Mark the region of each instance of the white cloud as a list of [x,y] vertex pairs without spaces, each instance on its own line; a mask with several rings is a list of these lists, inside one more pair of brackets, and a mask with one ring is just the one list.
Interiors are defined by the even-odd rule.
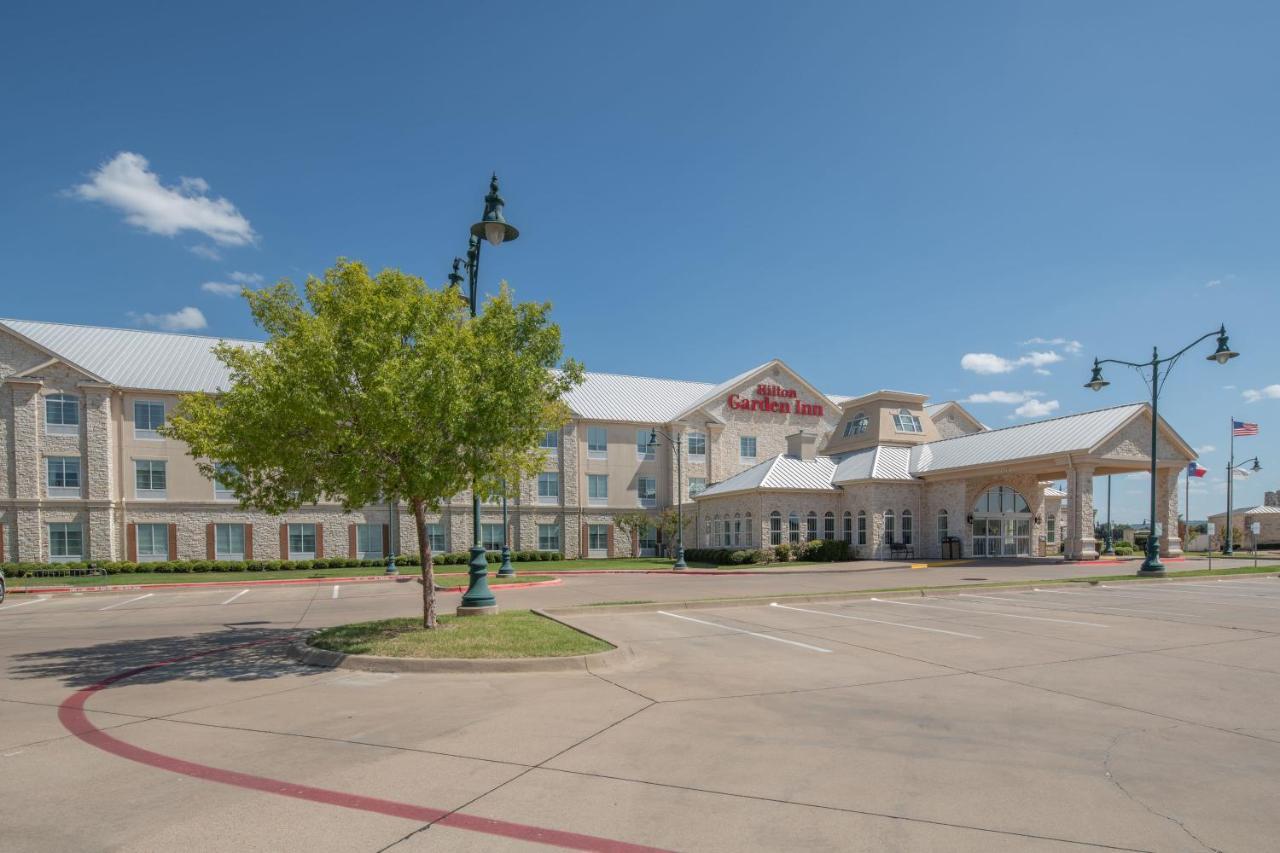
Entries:
[[967,403],[994,403],[1014,405],[1024,403],[1035,398],[1042,397],[1044,392],[1032,391],[1003,391],[994,391],[972,394],[963,401]]
[[1014,412],[1015,416],[1030,417],[1043,417],[1051,414],[1059,409],[1059,402],[1055,400],[1042,401],[1040,400],[1030,400],[1017,407]]
[[1252,403],[1265,399],[1280,399],[1280,384],[1272,384],[1259,389],[1246,389],[1242,391],[1242,395],[1247,402]]
[[1064,358],[1055,351],[1033,351],[1015,359],[1008,359],[992,353],[966,353],[961,360],[961,368],[979,374],[990,375],[1008,373],[1025,366],[1041,369],[1046,365],[1061,362]]
[[1082,351],[1082,345],[1079,341],[1062,337],[1047,338],[1039,337],[1034,337],[1021,342],[1022,346],[1037,345],[1059,346],[1068,353],[1074,355]]
[[221,254],[214,247],[204,244],[199,244],[188,247],[188,251],[198,256],[203,257],[209,260],[220,261],[222,258]]
[[244,287],[254,287],[263,283],[265,279],[261,274],[240,272],[236,271],[228,274],[230,282],[210,281],[204,282],[201,286],[202,290],[219,296],[228,297],[238,296]]
[[1211,453],[1216,451],[1216,447],[1210,444],[1206,444],[1199,447],[1195,448],[1196,454],[1204,454]]
[[171,313],[163,314],[142,313],[130,312],[129,316],[137,324],[151,326],[168,331],[189,331],[202,329],[207,326],[206,318],[198,308],[188,306]]
[[122,152],[89,175],[89,181],[71,188],[70,193],[83,200],[101,202],[125,212],[125,222],[150,232],[165,236],[173,236],[186,230],[202,234],[219,245],[240,246],[254,243],[257,237],[249,222],[227,198],[209,197],[209,184],[201,178],[182,177],[176,186],[164,186],[141,154]]
[[1229,385],[1226,385],[1222,386],[1224,391],[1225,390],[1236,390],[1237,386],[1233,384]]
[[1045,369],[1041,368],[1036,368],[1033,372],[1038,375],[1047,376],[1052,375],[1050,370]]
[[1206,282],[1205,287],[1208,288],[1214,288],[1219,286],[1223,284],[1223,279],[1214,279]]

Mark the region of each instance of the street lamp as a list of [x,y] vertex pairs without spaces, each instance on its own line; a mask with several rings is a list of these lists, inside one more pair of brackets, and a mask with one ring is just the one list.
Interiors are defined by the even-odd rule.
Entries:
[[1223,550],[1225,557],[1234,554],[1234,548],[1232,524],[1233,504],[1233,491],[1234,471],[1243,469],[1251,463],[1250,472],[1255,473],[1260,472],[1262,468],[1257,457],[1235,464],[1233,456],[1227,463],[1227,495],[1226,544]]
[[[1173,355],[1165,358],[1159,357],[1158,350],[1153,347],[1152,360],[1144,363],[1136,363],[1115,359],[1094,360],[1091,377],[1084,387],[1099,391],[1110,383],[1103,378],[1101,364],[1114,363],[1141,371],[1150,368],[1152,373],[1150,382],[1152,415],[1150,458],[1150,507],[1151,529],[1148,539],[1146,556],[1138,573],[1139,576],[1164,576],[1165,568],[1159,558],[1159,542],[1155,529],[1157,514],[1157,484],[1158,400],[1163,381],[1160,374],[1161,366],[1167,365],[1164,372],[1165,380],[1178,359],[1192,348],[1210,337],[1217,336],[1217,350],[1206,358],[1222,365],[1239,354],[1230,348],[1224,324],[1219,330],[1205,334]],[[1143,373],[1144,382],[1147,376]]]
[[[478,273],[482,241],[486,240],[495,247],[518,238],[518,230],[506,222],[503,213],[504,201],[499,192],[498,177],[493,173],[489,189],[484,199],[484,210],[480,221],[471,226],[465,264],[469,282],[469,305],[471,318],[476,318],[478,306]],[[457,609],[458,615],[470,615],[496,612],[497,603],[487,580],[488,568],[487,555],[481,538],[481,500],[474,481],[472,487],[472,505],[473,539],[468,566],[468,586]],[[503,492],[503,571],[499,574],[514,574],[510,565],[507,538],[507,509],[504,483]],[[462,279],[458,274],[459,260],[455,258],[453,270],[449,277],[450,285],[460,285]]]
[[676,493],[677,497],[677,550],[676,561],[672,568],[676,571],[681,571],[687,568],[684,556],[683,539],[682,501],[684,482],[682,472],[683,443],[681,434],[673,437],[652,428],[647,447],[651,448],[657,445],[658,436],[660,435],[673,445],[676,453],[677,471]]

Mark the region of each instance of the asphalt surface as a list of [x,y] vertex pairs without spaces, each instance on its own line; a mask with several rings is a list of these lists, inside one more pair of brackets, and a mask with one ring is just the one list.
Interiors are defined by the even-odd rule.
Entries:
[[562,586],[498,592],[504,607],[552,607],[610,601],[662,601],[742,595],[779,596],[779,602],[703,609],[581,610],[567,618],[628,650],[619,662],[584,673],[465,675],[378,674],[308,668],[283,658],[283,640],[324,625],[414,613],[421,595],[415,583],[382,583],[10,597],[0,610],[0,850],[506,850],[510,849],[847,850],[1269,850],[1280,828],[1280,580],[1267,576],[1121,587],[1080,587],[796,603],[785,594],[1102,573],[1098,568],[1045,565],[983,567],[973,563],[936,569],[734,577],[614,575],[568,578]]

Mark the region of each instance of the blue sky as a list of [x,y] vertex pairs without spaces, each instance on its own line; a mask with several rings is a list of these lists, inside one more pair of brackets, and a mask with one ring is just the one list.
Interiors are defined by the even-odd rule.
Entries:
[[[203,285],[305,278],[342,255],[442,280],[480,209],[489,171],[497,169],[520,241],[485,254],[481,275],[487,290],[506,277],[522,298],[553,301],[570,353],[595,370],[715,380],[778,356],[823,388],[848,395],[884,386],[924,391],[936,399],[1002,399],[966,405],[991,426],[1144,398],[1141,379],[1116,370],[1100,395],[1081,389],[1091,357],[1146,358],[1153,344],[1173,351],[1224,320],[1242,357],[1221,368],[1192,355],[1169,378],[1162,409],[1213,472],[1192,494],[1192,517],[1221,508],[1228,415],[1260,422],[1263,435],[1237,444],[1280,471],[1280,337],[1276,333],[1280,192],[1279,7],[1269,3],[656,3],[477,3],[84,4],[8,3],[0,13],[0,115],[0,234],[8,264],[0,315],[98,324],[187,327],[218,335],[256,336],[242,302]],[[1115,517],[1145,518],[1145,479],[1115,483]],[[1237,485],[1237,505],[1255,504],[1280,477],[1266,472]]]

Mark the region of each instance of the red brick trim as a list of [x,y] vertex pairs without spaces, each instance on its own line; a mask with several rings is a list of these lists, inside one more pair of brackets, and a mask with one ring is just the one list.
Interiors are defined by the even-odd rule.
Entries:
[[206,525],[206,553],[207,559],[212,561],[216,559],[216,526],[213,522]]
[[244,523],[244,555],[246,560],[253,559],[253,525],[249,523]]
[[382,531],[383,557],[390,555],[389,530],[389,524],[384,524],[382,527]]
[[168,548],[167,553],[170,560],[178,560],[178,535],[176,522],[168,524]]
[[279,527],[279,537],[280,559],[287,560],[289,555],[288,542],[288,525],[282,523]]
[[315,523],[315,532],[316,545],[315,558],[320,559],[325,556],[324,546],[323,527],[323,523]]
[[611,558],[615,556],[615,527],[610,523],[607,529],[607,556]]
[[129,562],[137,562],[137,535],[135,523],[128,523],[126,527],[126,557]]
[[357,528],[355,524],[348,524],[348,534],[349,558],[355,558],[357,555]]
[[589,525],[584,522],[581,529],[581,545],[580,558],[587,558],[589,551]]

